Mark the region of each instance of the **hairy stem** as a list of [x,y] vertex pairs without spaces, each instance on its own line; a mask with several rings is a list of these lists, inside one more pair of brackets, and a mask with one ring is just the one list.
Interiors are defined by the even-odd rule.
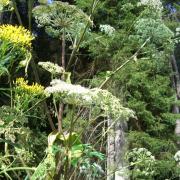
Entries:
[[33,8],[34,0],[29,0],[28,3],[28,27],[31,32],[32,26],[32,10]]
[[[88,28],[90,24],[90,21],[88,21],[82,33],[81,34],[80,38],[77,44],[77,46],[76,44],[71,54],[68,64],[66,68],[67,71],[70,69],[72,64],[75,57],[75,55],[78,50],[83,39]],[[96,8],[99,1],[100,0],[93,0],[91,8],[90,18],[93,16],[95,9]]]
[[[62,121],[64,109],[64,104],[60,103],[59,105],[58,120],[58,131],[61,132],[62,132]],[[66,48],[65,39],[65,29],[63,29],[62,40],[62,51],[61,49],[62,54],[61,59],[61,64],[64,69],[65,69],[65,46]],[[62,75],[62,80],[64,80],[64,75]]]

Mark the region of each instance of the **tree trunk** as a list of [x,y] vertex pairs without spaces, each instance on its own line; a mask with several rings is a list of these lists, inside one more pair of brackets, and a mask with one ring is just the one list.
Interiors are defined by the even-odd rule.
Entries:
[[107,143],[107,180],[126,180],[129,178],[123,172],[126,164],[124,160],[124,154],[126,146],[125,135],[124,131],[126,128],[126,123],[124,122],[118,121],[114,123],[115,122],[111,119],[109,119],[108,122],[109,134],[108,132]]
[[[174,55],[174,53],[171,57],[171,60],[172,68],[175,74],[174,73],[173,81],[173,85],[176,91],[176,99],[175,99],[176,101],[180,99],[180,77],[177,65],[176,59]],[[178,136],[180,136],[180,119],[177,119],[176,121],[175,134]],[[174,105],[173,109],[173,113],[178,114],[180,113],[179,106],[175,105]],[[179,141],[178,144],[180,143]]]
[[114,160],[115,156],[114,158],[115,151],[115,147],[114,134],[114,125],[112,125],[113,123],[112,119],[109,118],[108,121],[108,127],[109,129],[107,137],[107,180],[114,180],[114,172],[115,158]]

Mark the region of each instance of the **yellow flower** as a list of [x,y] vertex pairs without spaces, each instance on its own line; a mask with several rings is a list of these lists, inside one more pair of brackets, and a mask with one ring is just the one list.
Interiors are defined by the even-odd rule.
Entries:
[[21,46],[26,47],[31,47],[31,42],[34,38],[29,31],[24,28],[25,27],[19,26],[5,25],[1,25],[0,28],[0,40],[4,40]]
[[45,93],[44,92],[44,87],[36,83],[31,84],[33,85],[28,85],[28,81],[26,80],[23,79],[25,78],[17,78],[16,81],[16,85],[18,89],[19,87],[21,91],[22,90],[26,92],[26,93],[33,94],[37,95]]

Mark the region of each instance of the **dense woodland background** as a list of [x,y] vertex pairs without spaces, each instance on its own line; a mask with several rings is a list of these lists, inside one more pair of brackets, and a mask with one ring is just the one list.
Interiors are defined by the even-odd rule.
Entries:
[[[179,1],[160,0],[78,0],[64,1],[42,0],[0,0],[0,7],[0,153],[0,179],[27,180],[45,180],[55,179],[68,180],[89,180],[98,179],[119,180],[123,179],[144,180],[175,180],[180,178],[180,153],[179,149],[180,121],[179,107],[180,89],[180,80],[179,76],[180,64],[179,36],[180,32],[180,11]],[[26,29],[17,31],[17,27],[22,26]]]

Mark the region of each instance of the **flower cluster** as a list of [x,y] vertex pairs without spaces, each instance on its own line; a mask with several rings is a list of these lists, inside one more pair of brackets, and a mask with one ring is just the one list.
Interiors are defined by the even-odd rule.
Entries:
[[114,34],[115,30],[115,28],[109,25],[100,25],[100,31],[104,33],[109,36],[112,36]]
[[16,87],[25,92],[29,94],[36,95],[43,94],[44,92],[44,87],[36,83],[31,84],[33,85],[28,85],[28,81],[26,80],[23,79],[25,78],[17,78],[16,81]]
[[[82,10],[73,5],[68,4],[70,3],[65,2],[55,1],[49,0],[47,4],[45,5],[36,6],[33,10],[33,14],[35,18],[35,20],[38,25],[38,27],[44,27],[46,32],[51,36],[54,37],[59,38],[61,35],[63,31],[63,28],[66,28],[66,33],[68,30],[68,32],[71,36],[75,33],[74,32],[77,32],[75,28],[77,24],[81,23],[86,24],[88,21],[92,26],[92,22],[89,17],[89,16],[85,14]],[[71,32],[73,32],[74,33],[72,35]]]
[[150,161],[154,161],[155,159],[153,155],[152,157],[152,153],[145,148],[135,148],[131,150],[133,151],[128,154],[133,156],[134,154],[133,161],[134,161],[142,158],[142,154],[143,156],[143,158],[148,158]]
[[51,86],[46,88],[45,91],[48,94],[53,94],[59,98],[65,103],[72,104],[80,106],[90,107],[95,110],[99,112],[103,111],[102,115],[105,116],[110,116],[115,119],[117,119],[121,118],[124,120],[128,119],[129,117],[134,115],[133,111],[123,107],[121,104],[119,99],[114,96],[109,92],[107,90],[97,89],[99,88],[90,89],[83,87],[79,85],[72,85],[60,80],[54,80],[51,82]]
[[7,41],[11,43],[19,45],[23,47],[31,47],[31,42],[33,39],[33,37],[30,32],[23,27],[21,26],[4,25],[1,25],[0,28],[0,40]]
[[147,6],[151,7],[156,10],[160,12],[163,10],[163,6],[161,1],[159,0],[140,0],[140,3],[139,1],[138,6]]
[[45,89],[46,92],[50,94],[60,94],[65,96],[64,99],[65,101],[70,103],[71,104],[78,104],[78,103],[86,105],[91,105],[93,100],[92,101],[92,96],[90,90],[90,89],[85,88],[79,85],[75,85],[69,84],[63,81],[55,79],[51,83],[52,86]]
[[54,75],[63,74],[65,71],[63,67],[61,67],[57,64],[50,62],[40,62],[37,64],[41,66],[41,67],[49,72]]
[[177,151],[175,155],[174,156],[175,161],[180,162],[180,151]]
[[131,164],[134,168],[133,170],[134,175],[138,178],[138,176],[143,176],[147,177],[148,176],[152,176],[154,174],[154,170],[153,170],[155,163],[156,163],[155,158],[150,151],[149,151],[145,148],[135,148],[131,150],[132,151],[128,153],[128,158],[130,161],[130,166]]

